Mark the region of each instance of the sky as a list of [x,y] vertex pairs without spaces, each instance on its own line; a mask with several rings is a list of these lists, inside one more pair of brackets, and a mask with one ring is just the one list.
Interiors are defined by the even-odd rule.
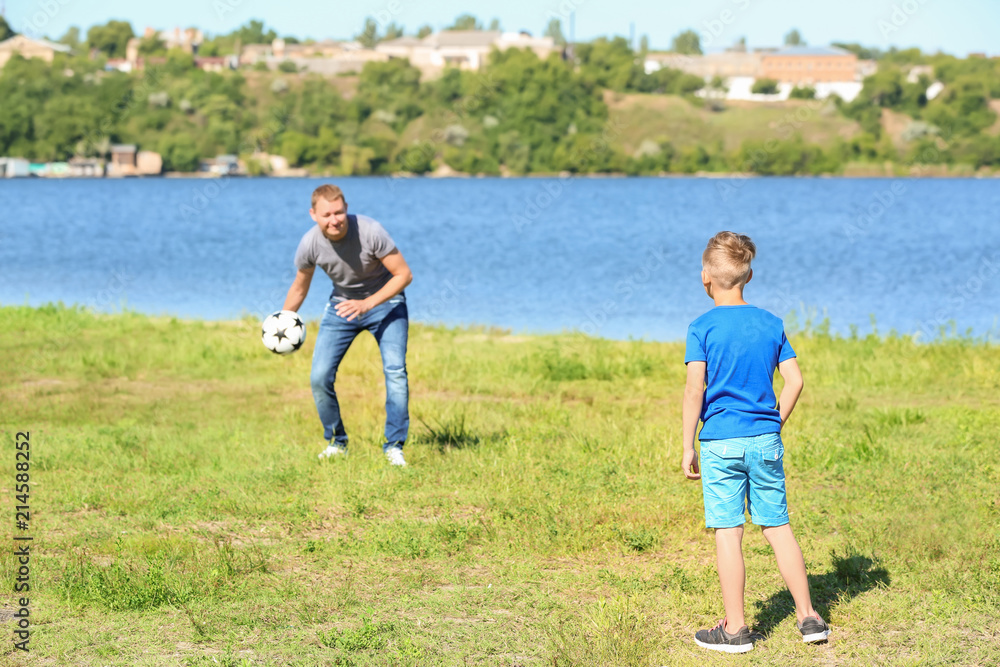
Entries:
[[651,49],[669,49],[672,37],[686,28],[700,32],[705,50],[719,50],[745,36],[750,47],[778,46],[787,32],[795,27],[810,46],[850,41],[881,48],[916,46],[927,52],[942,51],[963,57],[972,52],[1000,56],[1000,0],[709,0],[698,2],[675,0],[506,0],[501,3],[472,3],[467,0],[356,0],[349,2],[310,0],[172,0],[167,3],[129,0],[1,0],[6,18],[15,30],[30,35],[58,38],[73,24],[83,29],[115,19],[129,21],[137,34],[148,26],[164,29],[195,26],[210,34],[227,33],[252,19],[259,19],[285,37],[347,39],[358,33],[368,15],[385,25],[394,20],[412,34],[424,23],[441,30],[462,13],[473,13],[485,24],[497,17],[503,29],[542,33],[551,18],[560,18],[568,38],[571,15],[575,15],[575,37],[582,41],[612,35],[631,36],[648,35]]

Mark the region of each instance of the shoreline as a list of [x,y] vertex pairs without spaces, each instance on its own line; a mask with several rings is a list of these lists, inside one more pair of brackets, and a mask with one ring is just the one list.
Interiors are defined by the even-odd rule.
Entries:
[[205,180],[210,181],[232,179],[274,179],[279,180],[350,179],[466,180],[473,179],[477,180],[576,179],[696,179],[719,180],[776,179],[816,179],[879,180],[902,179],[927,180],[935,179],[948,180],[981,180],[1000,179],[1000,170],[993,173],[952,174],[942,173],[908,174],[867,173],[849,174],[805,174],[767,175],[739,172],[698,172],[693,174],[667,173],[652,175],[630,175],[622,173],[589,173],[579,174],[563,173],[511,175],[496,175],[459,173],[444,175],[425,174],[419,175],[406,172],[374,175],[331,175],[327,174],[259,175],[234,174],[228,175],[171,172],[155,175],[100,177],[84,176],[32,176],[0,178],[0,182],[13,181],[123,181],[168,179],[173,180]]
[[[505,327],[497,324],[483,323],[451,323],[440,321],[409,320],[412,327],[428,330],[444,330],[466,338],[479,340],[502,339],[506,342],[523,342],[539,339],[583,339],[616,343],[637,343],[659,345],[684,345],[684,336],[676,338],[617,337],[604,335],[599,331],[592,334],[579,329],[562,329],[558,331]],[[814,322],[807,320],[804,324],[796,322],[787,331],[788,337],[826,337],[835,341],[863,341],[873,337],[877,341],[904,340],[920,345],[962,342],[980,345],[994,346],[1000,344],[1000,331],[993,329],[977,334],[965,333],[957,325],[941,328],[936,337],[930,338],[925,331],[901,332],[891,329],[887,332],[880,332],[876,321],[874,329],[865,333],[860,330],[860,325],[846,324],[843,332],[827,321]],[[237,329],[254,324],[246,333],[259,336],[259,322],[263,316],[259,313],[246,313],[241,316],[219,318],[195,317],[163,313],[153,314],[137,310],[101,311],[91,309],[84,304],[49,303],[40,305],[0,303],[0,310],[26,308],[37,312],[50,306],[69,311],[79,310],[96,319],[138,316],[150,322],[160,324],[174,322],[182,324]],[[304,318],[308,326],[318,328],[321,316],[315,314]]]

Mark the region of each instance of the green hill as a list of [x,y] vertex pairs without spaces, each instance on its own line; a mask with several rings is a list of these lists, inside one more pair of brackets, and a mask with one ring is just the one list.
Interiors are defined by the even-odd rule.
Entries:
[[934,56],[935,74],[946,86],[933,101],[923,95],[929,80],[910,83],[900,65],[888,60],[852,102],[803,100],[763,104],[705,101],[693,93],[705,85],[700,79],[669,69],[646,75],[624,41],[595,40],[570,64],[554,54],[544,62],[528,51],[494,52],[483,72],[448,70],[438,79],[426,80],[405,61],[370,62],[356,75],[329,78],[289,71],[203,72],[182,52],[169,52],[164,63],[133,74],[103,71],[103,61],[59,54],[52,64],[15,57],[0,72],[0,155],[25,157],[37,161],[64,160],[72,156],[105,156],[111,143],[131,143],[162,153],[167,171],[194,171],[200,158],[233,152],[247,158],[258,152],[284,155],[292,166],[328,174],[428,173],[438,169],[477,174],[750,172],[755,174],[924,173],[992,173],[1000,167],[1000,136],[996,110],[1000,77],[992,61]]

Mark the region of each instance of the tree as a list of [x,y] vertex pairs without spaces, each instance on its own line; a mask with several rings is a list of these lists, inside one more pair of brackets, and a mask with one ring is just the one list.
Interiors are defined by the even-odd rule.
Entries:
[[159,143],[158,148],[163,160],[163,171],[195,172],[198,168],[200,155],[194,140],[185,133],[162,137]]
[[867,47],[863,46],[858,43],[853,43],[833,42],[832,46],[844,49],[853,53],[860,59],[865,60],[879,60],[882,55],[881,51],[875,47]]
[[263,22],[258,20],[250,20],[247,24],[234,31],[233,36],[238,39],[242,45],[253,44],[269,44],[277,38],[277,33],[272,29],[265,31],[265,27]]
[[488,30],[493,31],[501,31],[501,26],[500,22],[498,18],[493,18],[490,23]]
[[131,24],[126,21],[111,20],[106,25],[95,25],[88,30],[87,37],[88,46],[104,53],[110,58],[125,57],[128,41],[134,37],[134,33]]
[[787,46],[805,46],[806,44],[797,29],[793,29],[784,36],[784,44]]
[[359,42],[363,47],[370,49],[374,48],[380,40],[378,33],[378,26],[374,18],[368,17],[365,21],[364,27],[361,33],[355,35],[355,40]]
[[700,43],[700,36],[694,31],[689,29],[682,32],[673,38],[671,50],[677,53],[690,55],[701,54],[703,53]]
[[[67,45],[74,49],[78,48],[80,45],[80,29],[76,26],[70,26],[67,30],[59,39],[59,43]],[[0,27],[0,34],[2,34],[4,28]],[[0,17],[0,21],[2,21],[2,17]],[[4,39],[1,36],[0,39]]]
[[640,39],[639,51],[643,56],[649,52],[649,38],[647,34],[643,34]]
[[454,31],[463,30],[482,30],[482,25],[474,15],[466,13],[461,15],[456,18],[454,24],[446,29]]
[[172,76],[182,77],[187,75],[190,70],[194,69],[194,59],[192,55],[176,47],[167,52],[166,69]]
[[585,44],[579,44],[574,47],[580,67],[579,72],[582,77],[600,87],[623,92],[630,89],[642,89],[641,79],[645,76],[644,68],[637,60],[626,39],[622,37],[616,37],[610,40],[602,37]]
[[3,15],[0,15],[0,41],[8,39],[16,34],[14,30],[10,27]]
[[409,172],[421,174],[433,170],[433,160],[437,151],[433,144],[426,142],[421,143],[415,143],[407,147],[402,149],[397,157],[397,161],[402,169]]
[[556,45],[560,47],[565,46],[567,42],[562,30],[561,24],[561,20],[557,18],[552,18],[545,29],[544,36],[551,37]]
[[385,33],[381,40],[385,41],[397,39],[404,35],[404,27],[392,22],[386,26]]
[[140,55],[148,56],[155,55],[162,55],[166,54],[167,49],[164,41],[159,38],[156,33],[148,37],[145,36],[140,39],[139,44],[138,51]]
[[417,33],[418,38],[422,39],[433,33],[433,28],[429,25],[425,25],[420,27]]

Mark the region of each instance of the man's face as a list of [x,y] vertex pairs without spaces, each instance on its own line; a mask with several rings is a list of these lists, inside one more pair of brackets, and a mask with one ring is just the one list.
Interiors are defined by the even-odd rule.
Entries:
[[321,197],[310,211],[310,216],[318,225],[323,235],[331,241],[339,241],[347,235],[348,228],[346,203],[341,197],[331,202]]

